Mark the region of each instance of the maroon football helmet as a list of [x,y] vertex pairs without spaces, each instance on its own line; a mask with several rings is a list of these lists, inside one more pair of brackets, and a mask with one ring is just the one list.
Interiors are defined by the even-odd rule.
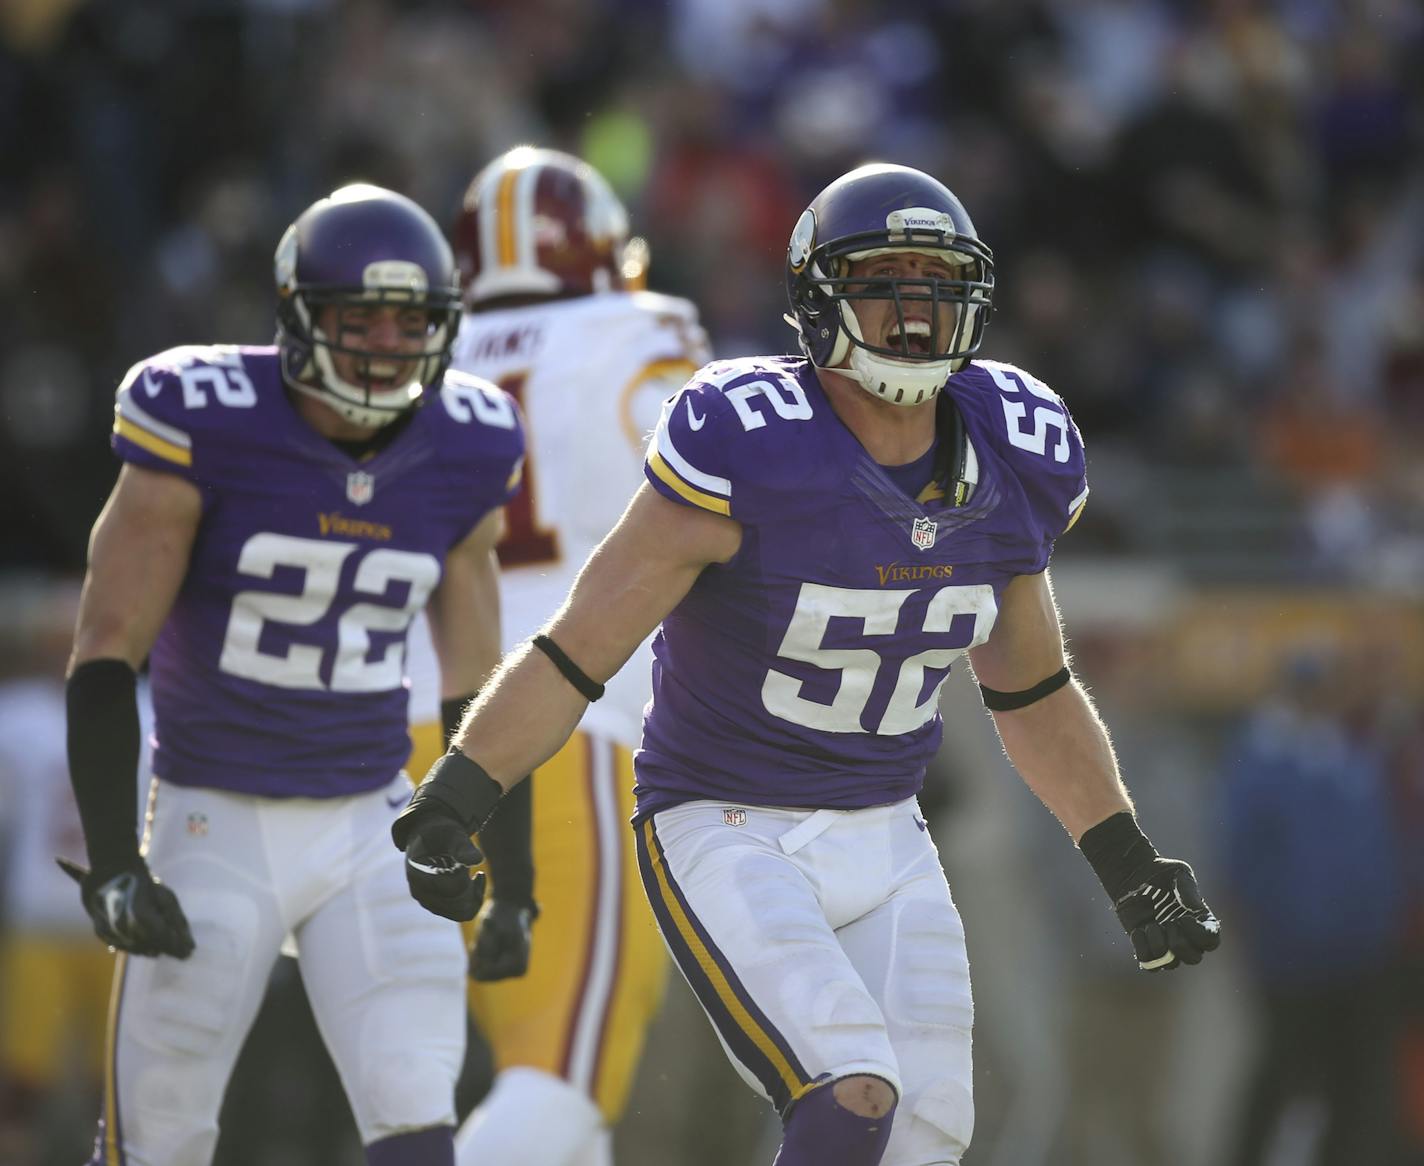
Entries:
[[627,212],[605,179],[587,163],[562,152],[522,145],[503,154],[487,165],[469,184],[453,232],[453,244],[466,304],[473,309],[508,297],[571,297],[637,286],[639,273],[637,247],[629,248]]

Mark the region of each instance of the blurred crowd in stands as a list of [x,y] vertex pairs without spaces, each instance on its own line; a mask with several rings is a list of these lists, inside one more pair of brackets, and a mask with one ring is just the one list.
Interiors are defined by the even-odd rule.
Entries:
[[[273,335],[272,250],[285,224],[317,195],[355,178],[399,188],[451,223],[469,177],[500,149],[527,141],[583,154],[612,180],[652,248],[651,286],[696,300],[719,356],[789,349],[782,276],[787,235],[800,210],[829,178],[867,159],[894,160],[934,172],[960,195],[996,256],[1000,291],[985,354],[1024,365],[1065,397],[1086,437],[1094,500],[1058,560],[1163,565],[1180,585],[1328,589],[1338,635],[1322,646],[1305,630],[1275,653],[1240,698],[1178,708],[1157,638],[1105,619],[1085,627],[1078,660],[1105,704],[1148,825],[1190,833],[1234,955],[1187,984],[1134,976],[1087,874],[1043,879],[1036,855],[1079,861],[1039,808],[1013,795],[981,716],[948,735],[944,852],[981,974],[981,1129],[969,1166],[1408,1164],[1424,1162],[1424,645],[1406,642],[1424,585],[1424,7],[1411,0],[196,0],[7,0],[0,9],[0,490],[6,502],[0,571],[78,572],[88,529],[117,471],[104,447],[115,386],[132,361],[179,342],[268,342]],[[994,934],[990,893],[1036,898],[1052,939]],[[1103,1080],[1102,1041],[1126,1049],[1154,1039],[1169,1051],[1147,1072]],[[1363,594],[1402,605],[1360,656],[1347,613]],[[1318,874],[1312,919],[1280,918],[1279,902]]]
[[[785,349],[781,275],[788,224],[828,178],[867,158],[892,158],[939,174],[960,194],[998,258],[1002,310],[990,334],[993,355],[1027,365],[1068,398],[1095,455],[1098,522],[1083,538],[1126,550],[1155,545],[1137,483],[1149,467],[1223,472],[1248,509],[1273,491],[1306,504],[1284,547],[1317,578],[1362,577],[1402,587],[1424,570],[1424,149],[1424,12],[1409,0],[948,0],[896,6],[865,0],[90,0],[13,0],[0,18],[0,290],[0,376],[7,497],[22,498],[23,534],[6,540],[4,559],[72,567],[111,467],[88,452],[116,381],[136,357],[179,341],[270,339],[272,241],[313,194],[360,175],[404,190],[449,222],[471,174],[499,149],[528,140],[584,153],[611,177],[652,245],[654,283],[698,301],[721,354]],[[1162,508],[1192,507],[1192,476],[1166,475]]]

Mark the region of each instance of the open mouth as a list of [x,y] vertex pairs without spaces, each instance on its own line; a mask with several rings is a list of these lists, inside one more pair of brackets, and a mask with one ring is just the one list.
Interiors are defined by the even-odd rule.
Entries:
[[929,321],[915,320],[905,320],[903,330],[897,325],[893,326],[887,336],[887,345],[910,355],[925,356],[932,354],[931,342],[932,330]]
[[378,389],[394,388],[409,379],[409,366],[411,362],[404,360],[370,360],[365,367],[365,378],[372,387]]

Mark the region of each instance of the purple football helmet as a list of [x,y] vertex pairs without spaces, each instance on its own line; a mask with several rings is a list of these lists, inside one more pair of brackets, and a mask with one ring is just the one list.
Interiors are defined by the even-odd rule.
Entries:
[[[849,375],[875,396],[908,407],[934,398],[950,375],[958,371],[979,348],[991,313],[994,282],[992,251],[978,239],[972,221],[955,195],[943,184],[921,171],[899,165],[871,164],[847,173],[824,189],[801,216],[791,236],[786,261],[786,285],[792,313],[785,318],[798,332],[802,350],[814,365]],[[900,250],[932,255],[956,269],[957,278],[846,276],[850,262]],[[850,301],[857,299],[893,300],[899,319],[895,343],[880,346],[865,341]],[[932,304],[928,340],[911,341],[924,332],[906,324],[904,306],[908,301]],[[954,304],[952,335],[942,336],[937,307]]]
[[[278,338],[284,380],[292,389],[317,398],[357,425],[376,429],[390,423],[417,402],[427,387],[438,385],[448,366],[460,316],[460,292],[451,250],[435,221],[411,199],[374,185],[356,184],[342,187],[305,210],[282,236],[275,256]],[[333,305],[339,312],[387,305],[420,308],[425,313],[423,350],[413,356],[383,362],[410,371],[405,379],[378,376],[368,349],[343,346],[340,325],[329,336],[320,325],[321,309]],[[333,357],[336,352],[356,357],[356,381],[339,376]]]

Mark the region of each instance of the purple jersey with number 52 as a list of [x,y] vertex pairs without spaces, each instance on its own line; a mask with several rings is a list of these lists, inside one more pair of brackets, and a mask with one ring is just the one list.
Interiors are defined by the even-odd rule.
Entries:
[[204,509],[184,582],[150,656],[155,727],[154,771],[174,784],[220,788],[265,796],[331,797],[370,790],[387,784],[409,755],[404,654],[406,629],[440,578],[446,554],[492,509],[504,504],[517,486],[523,454],[522,426],[512,400],[486,381],[452,372],[418,409],[403,431],[371,458],[358,462],[315,432],[296,412],[283,386],[275,347],[194,346],[170,350],[133,367],[118,391],[113,446],[125,462],[182,476],[201,490]]
[[966,506],[950,507],[926,490],[917,502],[896,486],[837,417],[807,361],[787,356],[711,363],[666,404],[644,468],[651,485],[672,501],[728,515],[743,526],[741,549],[727,564],[709,566],[663,624],[654,642],[653,694],[636,763],[639,817],[690,798],[797,807],[852,808],[893,802],[915,794],[943,733],[937,698],[954,658],[989,637],[1003,589],[1012,577],[1045,569],[1055,540],[1074,521],[1087,496],[1083,443],[1060,398],[1035,378],[1009,365],[976,360],[947,384],[962,414],[970,445],[966,477],[978,482]]

